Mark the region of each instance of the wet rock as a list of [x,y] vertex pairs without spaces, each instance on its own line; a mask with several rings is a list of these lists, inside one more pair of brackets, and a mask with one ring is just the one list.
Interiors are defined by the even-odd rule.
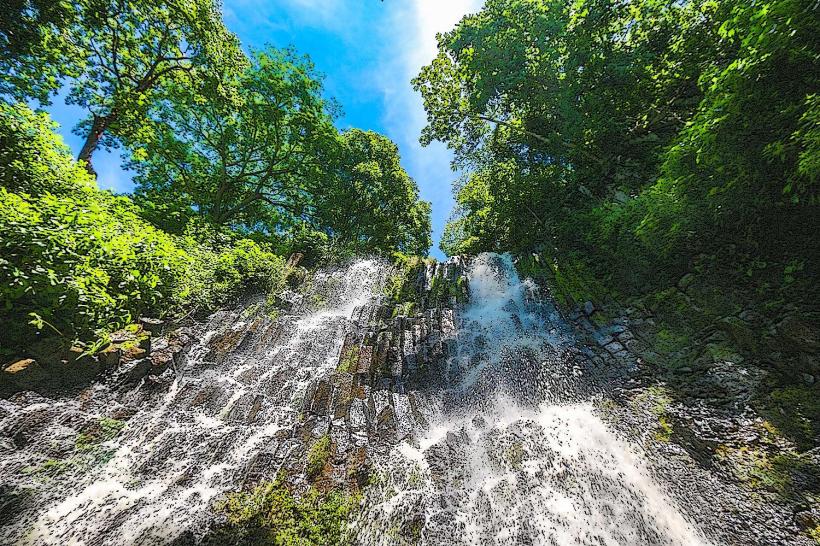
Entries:
[[729,334],[734,342],[740,349],[748,351],[755,351],[758,345],[757,336],[745,321],[737,317],[726,317],[717,323],[717,327]]
[[820,521],[820,515],[817,510],[805,510],[795,514],[794,519],[795,523],[803,530],[807,531],[815,529]]
[[617,341],[613,341],[607,344],[603,347],[612,355],[617,355],[622,356],[622,353],[625,353],[625,349],[623,345]]
[[307,408],[309,412],[319,415],[327,415],[330,411],[331,405],[332,385],[328,380],[322,379],[317,383],[314,391]]
[[583,310],[584,312],[587,316],[591,316],[596,310],[596,308],[594,304],[590,301],[586,301],[583,306]]

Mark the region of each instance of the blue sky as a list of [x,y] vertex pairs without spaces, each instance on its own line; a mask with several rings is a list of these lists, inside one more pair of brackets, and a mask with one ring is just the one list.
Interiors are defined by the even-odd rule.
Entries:
[[[450,30],[462,16],[480,9],[481,0],[310,0],[224,0],[223,11],[226,25],[237,34],[245,47],[259,49],[268,44],[278,47],[294,46],[298,51],[309,55],[325,78],[326,95],[337,99],[345,112],[336,124],[341,128],[357,127],[385,133],[398,144],[402,157],[402,164],[419,185],[422,197],[433,203],[434,248],[430,250],[434,256],[442,257],[437,247],[443,226],[452,208],[451,184],[456,175],[450,170],[451,153],[439,142],[422,149],[417,140],[426,118],[419,96],[413,91],[409,81],[436,53],[435,33]],[[94,159],[100,187],[128,193],[133,187],[129,173],[122,170],[118,153],[98,151]],[[58,96],[50,110],[67,142],[77,153],[82,143],[70,130],[83,114],[80,109],[64,105]]]

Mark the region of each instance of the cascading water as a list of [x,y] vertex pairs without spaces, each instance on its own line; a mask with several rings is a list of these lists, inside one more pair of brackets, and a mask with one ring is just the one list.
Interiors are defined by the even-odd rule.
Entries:
[[[233,312],[215,313],[166,390],[146,400],[145,387],[125,390],[101,383],[77,398],[50,400],[32,395],[0,403],[0,476],[5,486],[14,486],[21,507],[0,526],[0,544],[152,545],[169,543],[187,532],[189,542],[203,532],[215,501],[229,491],[238,489],[260,459],[274,464],[287,458],[288,443],[277,434],[294,425],[309,383],[333,370],[354,313],[378,294],[387,270],[382,263],[365,260],[334,272],[316,274],[300,308],[318,306],[320,310],[274,319],[264,313],[261,299]],[[119,422],[100,417],[132,414],[122,432],[102,445],[87,446],[72,432],[81,421],[105,428]],[[50,463],[71,452],[70,458]],[[277,468],[267,469],[268,475],[275,475]]]
[[381,304],[379,293],[389,269],[376,261],[359,261],[344,269],[316,274],[293,303],[295,312],[275,319],[267,315],[261,298],[216,314],[194,334],[197,339],[182,363],[158,377],[134,387],[113,376],[74,397],[50,399],[23,392],[0,404],[0,544],[154,545],[198,543],[214,520],[213,505],[227,493],[270,479],[284,469],[295,487],[308,487],[304,466],[306,448],[321,437],[330,437],[334,452],[326,478],[337,484],[368,482],[366,473],[348,463],[376,459],[354,527],[356,541],[363,546],[400,545],[694,545],[704,543],[648,474],[643,461],[596,416],[590,400],[608,385],[602,370],[586,369],[572,358],[578,346],[548,297],[542,298],[533,282],[519,279],[510,257],[486,254],[469,261],[469,303],[454,311],[439,307],[462,293],[458,284],[437,284],[458,281],[463,262],[457,259],[439,266],[426,265],[417,287],[425,304],[411,318]]
[[594,414],[589,398],[601,384],[575,364],[565,349],[573,343],[570,333],[548,300],[540,300],[531,281],[520,281],[509,256],[481,255],[473,261],[469,272],[470,302],[461,314],[458,329],[449,341],[452,350],[446,365],[446,385],[430,385],[426,415],[427,427],[382,458],[357,523],[360,543],[370,546],[403,544],[440,545],[695,545],[705,543],[650,477],[641,459]]

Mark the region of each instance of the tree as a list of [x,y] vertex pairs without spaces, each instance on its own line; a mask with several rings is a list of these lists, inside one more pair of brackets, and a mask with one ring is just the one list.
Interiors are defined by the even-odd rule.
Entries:
[[180,229],[191,217],[198,217],[211,224],[273,234],[292,218],[302,216],[309,206],[311,185],[333,154],[336,132],[331,121],[335,106],[322,98],[322,84],[309,61],[289,50],[268,49],[255,55],[252,62],[236,75],[224,74],[207,77],[196,87],[185,81],[170,85],[149,112],[151,136],[136,148],[131,163],[137,172],[136,199],[155,223],[168,229]]
[[61,77],[70,74],[76,74],[79,68],[79,52],[73,51],[67,33],[75,22],[76,13],[69,2],[50,0],[7,0],[0,12],[0,95],[7,95],[20,100],[32,98],[48,104],[50,95],[59,88]]
[[77,159],[84,160],[92,173],[91,157],[100,144],[111,145],[118,139],[139,131],[154,95],[159,88],[175,79],[182,81],[181,75],[194,76],[196,66],[231,64],[238,62],[242,55],[236,40],[223,26],[218,5],[212,0],[159,0],[152,2],[133,0],[85,0],[77,3],[78,24],[72,38],[86,55],[83,73],[72,80],[67,102],[81,106],[90,113],[75,130],[86,138]]
[[397,146],[386,137],[373,132],[354,129],[341,134],[339,161],[331,178],[317,190],[315,210],[317,221],[332,237],[335,245],[350,254],[376,253],[383,254],[399,251],[410,254],[426,255],[430,245],[430,203],[420,200],[417,185],[401,166]]
[[[492,214],[483,206],[472,208],[469,199],[460,199],[460,215],[477,215],[449,230],[448,238],[462,233],[475,251],[477,241],[494,241],[511,249],[553,244],[561,225],[598,200],[633,195],[660,176],[659,156],[693,113],[703,95],[697,84],[704,65],[720,48],[712,17],[720,8],[713,2],[670,2],[663,0],[586,0],[570,3],[553,0],[488,0],[481,12],[465,17],[454,30],[439,37],[439,55],[413,82],[421,93],[429,116],[421,141],[441,140],[456,152],[457,164],[486,180],[466,184],[462,191],[485,187]],[[577,242],[578,230],[573,228],[564,232]],[[493,228],[487,232],[487,219],[493,219]]]

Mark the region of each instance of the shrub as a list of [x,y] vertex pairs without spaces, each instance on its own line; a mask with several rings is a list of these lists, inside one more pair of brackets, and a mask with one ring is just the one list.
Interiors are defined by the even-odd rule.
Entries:
[[127,197],[100,191],[82,166],[73,160],[46,114],[35,113],[23,105],[10,105],[0,102],[0,285],[0,355],[25,352],[39,339],[59,335],[67,342],[89,343],[143,314],[168,315],[186,308],[208,309],[222,303],[246,287],[276,290],[284,285],[286,263],[265,244],[218,233],[201,226],[183,236],[171,236],[143,220],[140,209]]
[[[310,544],[316,546],[341,546],[351,543],[347,522],[358,503],[358,497],[334,492],[324,495],[311,488],[302,498],[297,498],[286,488],[281,479],[271,482],[263,483],[250,492],[232,494],[217,507],[227,515],[228,528],[216,533],[228,538],[232,544],[269,544],[277,546],[293,546]],[[218,535],[213,543],[222,543]]]
[[140,220],[130,200],[91,189],[79,189],[71,196],[15,194],[0,188],[0,283],[0,311],[5,326],[0,334],[0,345],[7,350],[26,346],[38,335],[58,333],[70,339],[89,340],[99,335],[101,330],[111,329],[124,325],[140,313],[161,311],[176,296],[178,279],[183,278],[188,268],[188,258],[170,237]]
[[180,279],[181,287],[177,298],[181,304],[189,304],[199,309],[210,309],[237,295],[243,290],[254,288],[274,292],[284,288],[287,267],[285,260],[273,252],[268,245],[247,239],[232,241],[221,239],[212,234],[203,237],[201,233],[197,238],[189,234],[181,239],[180,243],[190,259],[185,277]]
[[94,188],[93,179],[83,166],[74,161],[61,137],[54,132],[56,125],[46,113],[36,113],[23,104],[12,105],[0,101],[0,185],[14,192],[23,192],[37,196],[45,191],[57,194],[69,192],[79,188]]

